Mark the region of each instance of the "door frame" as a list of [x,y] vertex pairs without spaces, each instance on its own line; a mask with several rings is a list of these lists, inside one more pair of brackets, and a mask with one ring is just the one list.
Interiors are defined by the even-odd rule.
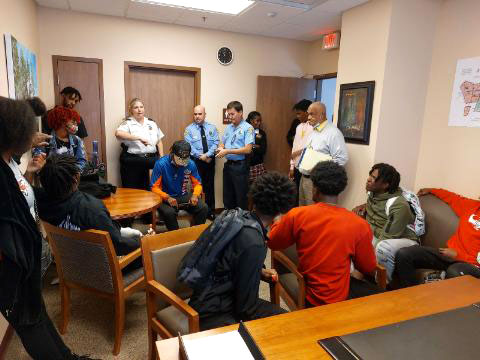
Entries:
[[91,63],[96,63],[98,66],[99,92],[100,102],[100,115],[101,127],[102,153],[102,158],[104,162],[105,168],[105,179],[108,180],[108,169],[106,152],[107,144],[106,140],[105,117],[104,97],[103,74],[103,60],[101,59],[93,58],[75,57],[56,55],[52,55],[53,75],[54,84],[55,104],[60,104],[60,95],[58,71],[58,60],[73,61]]
[[124,64],[124,77],[125,99],[125,111],[126,117],[128,114],[128,102],[132,97],[130,93],[130,71],[134,69],[150,69],[162,71],[181,72],[195,75],[194,76],[194,100],[195,106],[200,104],[201,80],[201,68],[194,67],[190,67],[171,65],[159,64],[125,61]]

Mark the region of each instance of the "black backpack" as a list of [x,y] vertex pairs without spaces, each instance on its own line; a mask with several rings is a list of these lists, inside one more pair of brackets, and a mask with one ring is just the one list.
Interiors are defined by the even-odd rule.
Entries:
[[263,238],[263,231],[261,226],[258,221],[254,219],[250,212],[237,208],[230,210],[226,210],[221,213],[207,229],[205,229],[180,262],[177,272],[177,280],[186,284],[191,288],[195,290],[199,290],[204,289],[214,282],[214,274],[218,259],[226,247],[239,232],[244,227],[249,227],[258,231]]

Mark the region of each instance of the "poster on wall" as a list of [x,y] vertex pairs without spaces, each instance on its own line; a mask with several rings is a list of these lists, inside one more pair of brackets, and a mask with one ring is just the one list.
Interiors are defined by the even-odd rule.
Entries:
[[480,127],[480,56],[474,58],[462,59],[458,60],[453,88],[448,126]]
[[31,51],[19,42],[10,34],[4,34],[7,69],[7,74],[9,97],[16,99],[23,99],[35,96],[38,96],[37,65],[36,55]]

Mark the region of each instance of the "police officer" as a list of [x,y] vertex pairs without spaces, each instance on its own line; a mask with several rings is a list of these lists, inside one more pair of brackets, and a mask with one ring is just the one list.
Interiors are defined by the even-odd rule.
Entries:
[[219,144],[219,137],[217,129],[214,125],[205,121],[206,114],[204,106],[198,104],[194,109],[193,120],[195,121],[187,127],[184,134],[185,139],[191,146],[191,157],[195,163],[201,178],[206,202],[209,208],[209,218],[213,218],[215,206],[215,191],[214,187],[215,165],[215,152]]
[[248,192],[248,187],[249,165],[246,156],[251,153],[254,142],[254,128],[243,119],[243,107],[241,103],[237,101],[232,101],[227,106],[227,112],[230,122],[225,131],[223,138],[223,143],[218,147],[216,158],[226,157],[226,161],[223,171],[223,195],[224,207],[231,210],[237,206],[247,210],[248,204],[247,196]]

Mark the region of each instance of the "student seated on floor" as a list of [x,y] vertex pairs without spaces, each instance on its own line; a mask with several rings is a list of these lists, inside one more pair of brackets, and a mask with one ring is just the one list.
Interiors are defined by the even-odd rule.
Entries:
[[[177,218],[177,214],[180,209],[185,210],[193,215],[193,225],[205,224],[208,212],[208,207],[200,197],[202,190],[201,180],[195,163],[190,158],[191,147],[189,143],[183,140],[175,142],[172,146],[170,154],[162,157],[156,161],[153,171],[151,181],[151,191],[160,195],[163,201],[159,207],[159,211],[162,216],[166,226],[169,231],[179,229]],[[190,180],[193,192],[187,191]]]
[[261,278],[268,281],[276,278],[276,272],[271,269],[262,269],[267,254],[266,237],[267,232],[266,228],[272,223],[274,217],[289,210],[295,202],[295,185],[285,176],[275,173],[266,173],[258,178],[251,187],[250,192],[254,207],[252,212],[239,209],[224,211],[209,228],[222,225],[222,221],[227,221],[224,215],[231,212],[237,217],[237,221],[243,221],[243,225],[226,245],[217,261],[213,276],[214,282],[206,287],[195,289],[189,304],[199,313],[201,330],[224,326],[244,321],[285,313],[286,311],[275,305],[259,298],[259,287]]
[[[51,224],[68,230],[79,231],[91,229],[107,231],[110,235],[116,255],[125,255],[137,249],[140,245],[141,231],[129,228],[121,228],[117,222],[112,220],[108,211],[102,201],[77,189],[80,179],[80,171],[75,157],[68,155],[52,155],[47,158],[46,163],[40,173],[40,182],[43,188],[35,188],[35,194],[40,218]],[[141,267],[141,262],[135,265]]]
[[350,276],[351,262],[363,275],[373,275],[376,268],[376,262],[374,250],[372,244],[372,232],[367,222],[353,213],[337,205],[338,196],[345,188],[347,184],[347,175],[343,167],[332,161],[325,161],[317,164],[311,171],[311,177],[313,184],[313,196],[314,204],[293,209],[274,222],[269,233],[268,247],[274,250],[285,249],[295,244],[299,259],[298,270],[306,279],[306,306],[308,307],[327,304],[376,293],[381,291],[373,285]]
[[395,267],[395,254],[401,248],[414,245],[418,245],[419,238],[412,226],[416,219],[415,213],[412,210],[408,201],[402,194],[402,190],[399,186],[400,180],[400,175],[394,167],[388,164],[382,163],[374,165],[371,169],[366,182],[367,198],[367,203],[356,207],[352,210],[358,215],[364,217],[370,225],[373,231],[373,243],[376,253],[377,261],[386,268],[388,281],[390,281]]
[[480,201],[466,198],[443,189],[436,189],[426,188],[420,190],[417,195],[422,196],[431,194],[437,197],[449,205],[459,218],[459,223],[455,233],[450,238],[447,243],[447,248],[443,248],[437,249],[424,246],[413,246],[401,249],[397,252],[395,261],[396,265],[395,271],[398,276],[401,286],[405,287],[420,284],[415,274],[416,270],[422,268],[446,271],[446,277],[451,278],[466,275],[471,275],[480,279]]

